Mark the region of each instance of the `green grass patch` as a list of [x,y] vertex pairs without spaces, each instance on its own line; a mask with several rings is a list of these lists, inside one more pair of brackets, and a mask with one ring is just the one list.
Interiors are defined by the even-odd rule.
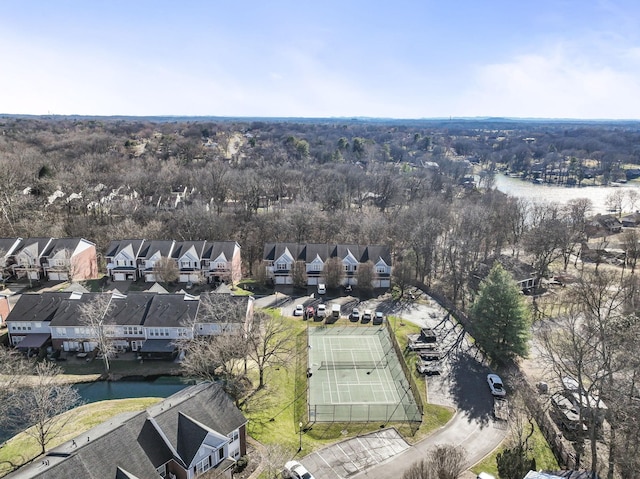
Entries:
[[[59,435],[48,444],[47,451],[73,438],[121,413],[142,411],[161,400],[160,398],[136,398],[134,399],[123,399],[97,402],[81,406],[63,414],[63,418],[70,418]],[[10,463],[17,466],[25,464],[40,455],[40,448],[36,440],[24,432],[23,432],[8,440],[0,450],[0,477],[5,475],[12,471]]]
[[[536,469],[541,470],[558,470],[560,467],[552,451],[536,424],[533,436],[529,440],[530,450],[531,448],[530,456],[535,458],[536,462]],[[497,462],[496,463],[497,454],[508,448],[509,441],[508,437],[501,447],[497,448],[493,453],[488,456],[482,461],[474,466],[471,471],[476,474],[484,471],[498,477]]]
[[[362,423],[309,423],[307,416],[307,328],[323,326],[325,323],[306,321],[286,316],[281,319],[288,322],[288,332],[295,341],[295,354],[289,367],[268,368],[266,372],[266,387],[246,400],[243,412],[249,420],[248,431],[251,436],[266,444],[279,444],[285,446],[293,454],[298,450],[300,438],[299,422],[303,424],[302,444],[305,454],[336,441],[378,430],[383,426],[393,426],[410,441],[417,441],[448,422],[454,413],[450,409],[432,405],[425,405],[423,421],[418,430],[406,423],[385,423],[378,422]],[[419,327],[409,323],[403,323],[397,318],[389,318],[402,347],[406,349],[406,335],[420,331]],[[424,400],[426,394],[424,377],[417,377],[418,388]],[[280,316],[279,310],[270,308],[265,310],[269,314]]]

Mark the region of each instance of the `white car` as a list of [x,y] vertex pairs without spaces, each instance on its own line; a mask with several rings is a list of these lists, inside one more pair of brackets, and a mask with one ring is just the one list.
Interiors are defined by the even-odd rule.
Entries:
[[288,479],[314,479],[314,477],[302,464],[297,461],[288,461],[284,467],[283,476]]
[[326,285],[322,283],[319,283],[318,286],[318,294],[322,295],[326,294]]
[[296,305],[294,310],[293,313],[294,316],[302,316],[304,312],[304,308],[302,304],[297,304],[299,305]]
[[318,318],[322,318],[326,317],[326,305],[324,304],[320,304],[317,306],[316,313],[316,317]]
[[496,374],[487,374],[487,381],[489,385],[492,395],[498,397],[504,397],[506,394],[503,383],[500,377]]

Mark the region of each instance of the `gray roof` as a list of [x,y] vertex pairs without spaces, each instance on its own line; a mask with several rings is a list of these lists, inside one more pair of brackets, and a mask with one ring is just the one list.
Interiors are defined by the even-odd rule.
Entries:
[[270,261],[276,261],[288,249],[294,259],[310,263],[319,255],[323,262],[332,257],[346,258],[349,251],[361,264],[371,260],[375,265],[381,258],[387,265],[391,265],[391,255],[388,246],[373,245],[337,244],[299,243],[265,243],[263,259]]
[[16,250],[16,254],[24,249],[33,245],[36,245],[36,257],[42,257],[46,249],[48,249],[49,243],[55,240],[50,237],[39,237],[37,238],[29,238],[24,240],[19,250]]
[[22,294],[7,317],[7,322],[16,321],[51,321],[53,318],[59,306],[63,300],[68,298],[71,294],[67,292],[45,292],[43,293],[30,293]]
[[51,257],[53,256],[62,250],[67,250],[71,253],[73,253],[77,247],[79,243],[84,240],[81,238],[62,238],[58,239],[55,239],[51,242],[43,253],[43,256],[47,257]]
[[176,243],[172,253],[171,257],[177,260],[193,247],[199,260],[203,258],[204,253],[207,242],[203,240],[199,241],[184,241]]
[[143,479],[159,477],[155,468],[174,458],[179,463],[190,462],[205,436],[205,431],[213,431],[224,436],[246,424],[246,420],[220,386],[215,383],[203,383],[185,389],[140,413],[118,416],[75,438],[76,447],[72,447],[68,442],[50,451],[47,456],[51,462],[46,466],[36,461],[6,476],[9,479],[53,479],[57,478],[110,479]]
[[148,311],[145,322],[145,326],[156,327],[174,327],[180,324],[187,323],[194,320],[200,301],[187,299],[184,294],[160,294],[154,296]]
[[150,259],[158,251],[162,257],[170,257],[172,251],[176,241],[170,240],[153,240],[151,241],[145,241],[140,251],[139,257],[145,259]]
[[203,255],[202,259],[214,260],[220,256],[223,252],[227,260],[231,260],[233,256],[234,250],[239,246],[237,242],[233,241],[216,241],[214,242],[207,242]]
[[0,238],[0,256],[9,256],[13,255],[16,251],[20,249],[24,241],[22,238]]
[[[51,321],[50,326],[75,326],[80,324],[79,320],[78,307],[102,295],[111,296],[110,310],[107,319],[109,323],[119,325],[143,325],[147,327],[177,327],[194,320],[200,305],[200,298],[186,294],[159,294],[152,292],[131,292],[125,296],[120,293],[45,292],[45,293],[29,293],[21,295],[7,318],[8,322],[17,321],[34,322]],[[246,313],[250,299],[246,296],[236,296],[214,293],[202,293],[213,301],[217,299],[231,302],[241,309],[243,322],[246,318]],[[207,322],[207,318],[198,318],[198,322]]]
[[79,307],[96,299],[102,295],[107,296],[107,297],[112,295],[109,293],[71,293],[69,297],[61,301],[50,323],[51,327],[72,326],[78,325],[80,316]]
[[123,297],[115,295],[111,302],[111,308],[108,317],[108,322],[119,325],[141,325],[145,322],[145,318],[155,294],[146,292],[132,292]]
[[125,239],[121,240],[115,240],[110,242],[107,248],[105,253],[105,257],[112,258],[116,256],[120,251],[126,248],[131,245],[136,259],[139,256],[140,250],[145,240],[141,239]]

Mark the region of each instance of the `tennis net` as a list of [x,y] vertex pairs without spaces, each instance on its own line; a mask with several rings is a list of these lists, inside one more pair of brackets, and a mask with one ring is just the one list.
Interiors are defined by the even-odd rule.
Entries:
[[383,368],[387,367],[387,363],[386,359],[381,359],[383,360],[375,361],[322,361],[319,368],[321,370],[348,369],[368,369]]

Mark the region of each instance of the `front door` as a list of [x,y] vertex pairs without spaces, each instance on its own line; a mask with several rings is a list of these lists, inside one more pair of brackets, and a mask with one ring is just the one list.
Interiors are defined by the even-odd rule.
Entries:
[[139,344],[138,346],[138,341],[131,341],[131,348],[134,352],[138,350]]

